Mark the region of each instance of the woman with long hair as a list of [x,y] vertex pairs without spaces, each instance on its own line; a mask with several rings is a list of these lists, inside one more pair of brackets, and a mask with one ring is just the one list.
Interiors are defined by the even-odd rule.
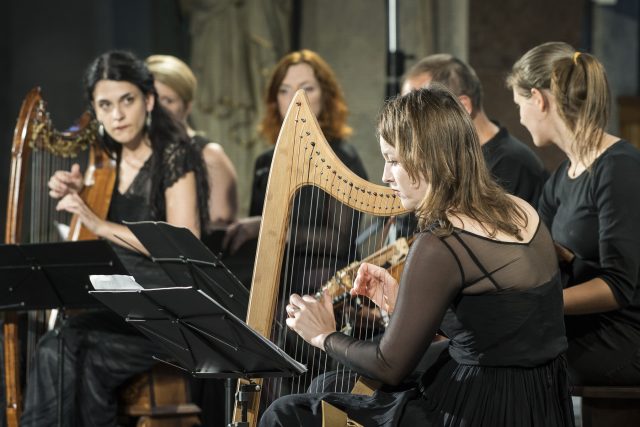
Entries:
[[634,195],[640,193],[640,150],[606,131],[610,108],[610,91],[604,67],[593,55],[579,52],[564,42],[551,42],[534,47],[515,63],[507,81],[520,112],[520,121],[531,133],[534,143],[539,146],[554,144],[564,152],[568,159],[561,164],[545,185],[538,208],[541,217],[552,233],[565,279],[564,308],[569,346],[567,355],[572,383],[583,385],[640,385],[640,300],[638,296],[638,284],[640,280],[640,203]]
[[[50,196],[59,199],[57,209],[77,214],[85,227],[101,238],[109,241],[127,269],[142,286],[165,286],[171,283],[161,269],[140,254],[144,249],[132,233],[122,222],[147,220],[162,221],[187,228],[198,237],[207,219],[207,188],[195,185],[199,176],[204,176],[204,167],[198,151],[194,149],[183,127],[158,103],[152,75],[143,62],[129,52],[111,51],[96,58],[87,70],[84,83],[87,100],[99,124],[100,140],[117,160],[116,182],[107,219],[100,218],[88,208],[78,194],[83,186],[78,164],[69,171],[57,171],[49,181]],[[133,375],[148,370],[155,362],[151,355],[163,352],[113,312],[106,310],[93,310],[67,319],[56,332],[49,332],[40,340],[27,382],[24,413],[21,420],[23,426],[56,426],[57,399],[62,399],[64,425],[101,426],[116,426],[115,389]],[[57,396],[58,366],[64,367],[63,396]],[[62,365],[58,356],[59,337],[63,340],[64,348]]]
[[[364,263],[359,269],[352,293],[366,296],[391,314],[390,323],[379,340],[363,341],[336,331],[330,298],[292,294],[289,300],[287,325],[310,343],[356,372],[385,384],[372,396],[331,393],[292,395],[278,399],[262,416],[262,426],[321,425],[321,400],[346,411],[349,418],[363,425],[504,426],[573,426],[573,417],[563,353],[567,346],[563,322],[561,282],[551,236],[532,206],[514,196],[507,195],[488,173],[472,121],[455,96],[438,85],[389,100],[377,121],[381,152],[385,161],[383,180],[396,192],[404,207],[414,210],[420,228],[406,261],[400,284],[384,268]],[[438,329],[450,338],[448,351],[441,354],[416,383],[405,382],[429,347]]]

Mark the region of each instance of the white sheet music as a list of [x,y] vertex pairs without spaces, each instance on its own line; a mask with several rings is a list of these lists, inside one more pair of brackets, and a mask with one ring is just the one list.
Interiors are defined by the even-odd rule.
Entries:
[[133,276],[125,275],[90,275],[90,280],[95,290],[140,290],[144,288],[136,282]]

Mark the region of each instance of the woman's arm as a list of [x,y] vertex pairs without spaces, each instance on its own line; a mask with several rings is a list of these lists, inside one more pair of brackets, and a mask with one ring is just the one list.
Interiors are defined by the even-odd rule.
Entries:
[[64,210],[70,213],[78,215],[81,224],[97,236],[103,238],[128,249],[133,249],[145,254],[148,253],[128,227],[99,218],[85,203],[83,199],[76,193],[70,193],[63,197],[57,205],[56,210],[60,211]]
[[229,224],[235,220],[237,213],[237,177],[235,169],[233,165],[221,146],[215,143],[207,143],[203,149],[202,153],[207,171],[210,195],[208,200],[209,210],[209,218],[212,226]]
[[[398,384],[413,370],[433,339],[447,309],[462,287],[461,274],[455,257],[440,239],[428,233],[420,234],[412,246],[405,267],[394,312],[389,325],[379,342],[360,340],[335,332],[335,324],[330,321],[333,317],[330,304],[327,297],[322,301],[316,301],[311,297],[293,297],[287,310],[293,320],[289,319],[286,323],[307,340],[318,347],[323,347],[332,358],[361,374],[388,384]],[[302,324],[303,331],[296,330]]]
[[600,278],[596,278],[583,283],[567,288],[563,290],[564,306],[564,311],[565,315],[578,315],[603,312],[612,311],[620,308],[620,307],[609,285]]
[[166,216],[166,221],[175,226],[188,228],[195,236],[199,238],[201,233],[199,219],[197,198],[195,172],[187,172],[172,185],[165,190]]

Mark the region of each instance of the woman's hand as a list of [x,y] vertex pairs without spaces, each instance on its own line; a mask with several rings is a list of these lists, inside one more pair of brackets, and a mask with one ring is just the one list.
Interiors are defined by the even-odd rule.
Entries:
[[82,198],[76,193],[70,193],[63,197],[58,203],[56,207],[56,211],[66,211],[78,215],[80,220],[85,227],[95,234],[102,237],[104,233],[101,233],[101,228],[105,225],[106,221],[101,219],[87,206]]
[[56,171],[51,177],[48,183],[50,197],[57,199],[72,193],[79,193],[83,187],[83,177],[81,173],[79,164],[75,163],[72,166],[70,171]]
[[362,263],[358,270],[357,276],[354,281],[354,285],[350,292],[352,296],[359,295],[365,296],[372,300],[377,306],[389,313],[392,313],[395,307],[398,290],[398,283],[388,272],[385,268],[368,263]]
[[223,250],[230,254],[236,253],[240,247],[250,240],[257,239],[259,234],[261,222],[261,216],[254,216],[252,217],[243,218],[235,222],[228,227],[222,243]]
[[333,309],[333,305],[331,299],[325,292],[319,300],[312,296],[308,295],[301,296],[297,294],[292,294],[286,309],[288,316],[286,320],[287,326],[296,332],[306,341],[314,346],[324,350],[324,342],[327,336],[336,331],[336,324]]

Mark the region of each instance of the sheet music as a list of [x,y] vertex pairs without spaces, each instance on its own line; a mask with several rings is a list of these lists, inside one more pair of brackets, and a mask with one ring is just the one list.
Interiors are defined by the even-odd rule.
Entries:
[[133,276],[125,275],[90,275],[90,280],[95,290],[140,290],[144,289],[141,285],[136,282]]

